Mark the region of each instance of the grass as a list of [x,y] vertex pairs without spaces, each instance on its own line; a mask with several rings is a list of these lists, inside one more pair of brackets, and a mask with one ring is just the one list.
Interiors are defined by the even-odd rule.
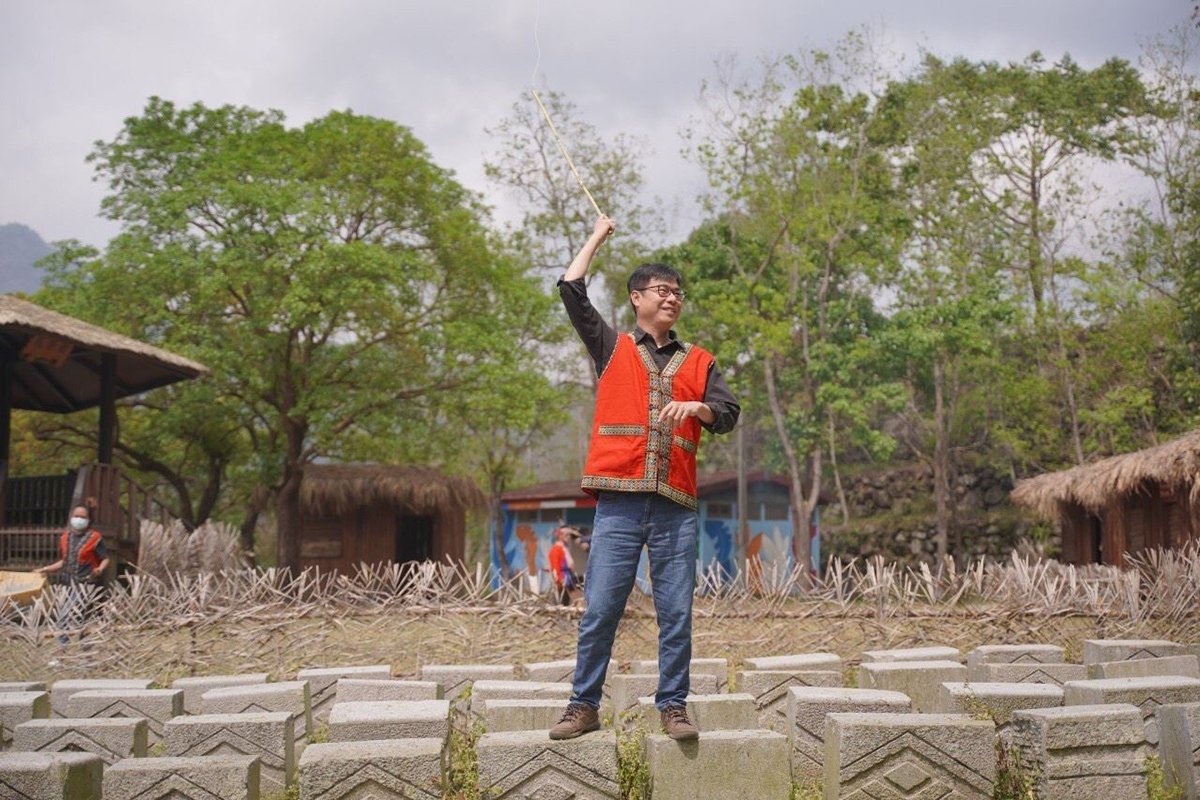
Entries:
[[443,787],[443,799],[448,800],[485,800],[491,793],[485,793],[480,789],[476,745],[483,731],[482,725],[477,723],[472,726],[454,726],[451,730],[449,742],[449,764]]
[[313,730],[307,738],[308,744],[318,744],[330,742],[329,735],[329,728],[327,723],[322,722],[315,725]]
[[651,796],[651,783],[648,765],[645,756],[644,740],[647,733],[644,727],[639,726],[630,731],[617,733],[618,781],[622,800],[648,800]]
[[807,781],[802,783],[793,783],[791,789],[790,800],[824,800],[823,785],[818,781]]
[[1025,772],[1016,759],[1015,753],[1002,742],[998,740],[996,746],[997,771],[993,796],[994,800],[1037,800],[1035,776]]
[[1147,779],[1147,800],[1184,800],[1184,791],[1182,786],[1178,784],[1168,785],[1164,768],[1157,755],[1150,755],[1146,757],[1144,769]]

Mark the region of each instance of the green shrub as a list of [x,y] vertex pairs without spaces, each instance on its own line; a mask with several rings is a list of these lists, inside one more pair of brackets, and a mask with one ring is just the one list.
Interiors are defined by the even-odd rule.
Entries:
[[1167,785],[1165,772],[1162,764],[1158,756],[1153,754],[1146,757],[1144,769],[1147,779],[1147,800],[1183,800],[1184,796],[1183,787],[1177,784],[1171,786]]
[[624,733],[618,732],[617,754],[618,758],[618,780],[620,795],[623,800],[649,800],[651,791],[649,769],[645,758],[644,743],[646,730],[640,726],[631,731]]

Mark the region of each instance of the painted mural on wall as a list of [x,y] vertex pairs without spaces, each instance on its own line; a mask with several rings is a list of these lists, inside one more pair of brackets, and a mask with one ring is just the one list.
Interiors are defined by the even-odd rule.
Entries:
[[[518,508],[503,507],[504,530],[501,539],[510,576],[521,575],[535,591],[548,592],[552,586],[548,557],[556,529],[565,523],[590,532],[594,519],[594,507],[582,507],[564,500],[550,499],[539,505],[524,500]],[[769,484],[752,497],[747,509],[749,536],[747,547],[748,579],[756,590],[770,591],[783,583],[793,568],[792,547],[793,528],[786,490]],[[719,584],[733,580],[739,574],[734,533],[737,525],[735,497],[724,493],[700,498],[697,558],[698,574],[708,573],[709,584]],[[636,586],[641,592],[650,593],[649,564],[643,550]],[[502,568],[494,535],[491,541],[494,582],[498,585]],[[820,565],[820,545],[818,536],[813,539],[813,565]]]

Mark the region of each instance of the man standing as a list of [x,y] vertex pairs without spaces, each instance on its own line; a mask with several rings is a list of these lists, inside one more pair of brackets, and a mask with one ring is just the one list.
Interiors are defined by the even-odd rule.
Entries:
[[587,298],[585,278],[594,255],[615,228],[611,220],[603,216],[558,285],[569,316],[593,360],[599,378],[593,427],[582,487],[598,499],[585,585],[586,610],[580,624],[573,694],[560,722],[550,730],[551,739],[569,739],[600,728],[598,709],[616,630],[634,581],[643,545],[648,549],[654,603],[659,631],[659,683],[655,701],[665,731],[674,739],[695,739],[700,733],[687,717],[685,702],[690,689],[691,625],[697,550],[696,456],[702,427],[716,434],[730,431],[741,412],[707,350],[678,340],[673,329],[685,297],[678,271],[664,264],[646,264],[636,268],[626,284],[638,324],[632,333],[619,334],[606,324]]

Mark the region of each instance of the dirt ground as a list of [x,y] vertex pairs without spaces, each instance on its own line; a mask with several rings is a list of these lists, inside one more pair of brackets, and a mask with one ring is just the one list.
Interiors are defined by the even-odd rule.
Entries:
[[[265,671],[279,680],[304,667],[388,663],[397,677],[414,677],[423,663],[525,663],[574,657],[579,611],[546,606],[534,609],[469,608],[452,611],[415,610],[266,616],[234,622],[199,619],[169,625],[93,626],[86,649],[75,642],[62,650],[48,630],[6,629],[0,655],[0,680],[52,680],[71,677],[146,677],[164,685],[180,676]],[[863,650],[938,644],[957,647],[965,653],[981,644],[1048,643],[1065,647],[1068,661],[1079,661],[1084,638],[1165,638],[1193,645],[1200,643],[1200,619],[1166,626],[1152,619],[1135,622],[1104,616],[1014,615],[979,606],[952,609],[914,608],[882,618],[867,608],[840,610],[814,603],[746,604],[732,608],[699,602],[693,625],[693,657],[724,657],[735,667],[746,657],[811,652],[834,652],[853,667]],[[618,632],[614,655],[619,661],[656,658],[657,630],[649,602],[630,606]]]

